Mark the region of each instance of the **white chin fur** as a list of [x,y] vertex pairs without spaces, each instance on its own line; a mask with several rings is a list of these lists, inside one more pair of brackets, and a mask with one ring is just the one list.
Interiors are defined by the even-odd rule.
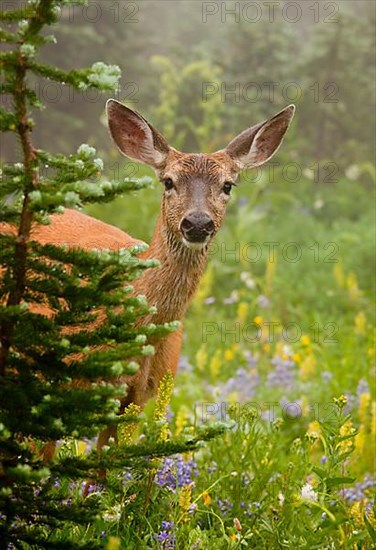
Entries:
[[206,245],[209,239],[207,239],[203,242],[202,243],[198,242],[197,243],[193,242],[190,242],[183,237],[182,240],[184,245],[188,248],[192,250],[196,250],[199,251],[203,249]]

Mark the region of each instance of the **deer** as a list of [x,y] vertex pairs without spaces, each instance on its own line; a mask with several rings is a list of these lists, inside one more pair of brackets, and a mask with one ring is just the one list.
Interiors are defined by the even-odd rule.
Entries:
[[[149,248],[138,256],[143,259],[151,258],[159,260],[159,267],[148,268],[133,283],[133,295],[145,295],[149,304],[156,307],[156,314],[148,315],[140,320],[141,325],[152,323],[160,324],[177,320],[182,322],[207,264],[210,244],[224,222],[226,209],[231,193],[242,170],[261,166],[273,157],[279,148],[294,115],[295,105],[289,105],[269,119],[248,128],[231,140],[225,148],[210,154],[204,153],[184,153],[170,146],[162,134],[140,114],[114,99],[109,99],[106,104],[109,132],[120,153],[132,160],[150,166],[164,187],[160,211]],[[77,210],[65,209],[64,213],[51,215],[51,223],[47,225],[36,225],[32,227],[31,238],[43,244],[64,245],[90,250],[103,248],[117,251],[121,248],[128,248],[140,242],[118,228],[95,219]],[[155,395],[161,380],[168,371],[176,375],[182,343],[183,329],[181,324],[179,329],[153,342],[155,354],[138,360],[139,369],[134,375],[125,377],[128,393],[121,399],[121,411],[133,402],[143,408],[148,400]],[[116,426],[110,426],[99,434],[97,445],[99,451],[112,438],[116,439]]]

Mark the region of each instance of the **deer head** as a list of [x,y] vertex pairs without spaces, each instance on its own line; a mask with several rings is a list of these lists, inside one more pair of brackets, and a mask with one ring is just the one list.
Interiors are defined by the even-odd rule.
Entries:
[[268,120],[248,128],[232,140],[226,148],[211,154],[191,154],[183,153],[170,146],[162,135],[138,113],[130,109],[117,101],[111,99],[107,103],[107,112],[110,132],[114,141],[121,152],[128,157],[153,167],[164,187],[164,192],[161,211],[162,223],[167,234],[168,242],[172,240],[194,250],[201,250],[207,246],[223,223],[227,204],[233,187],[239,174],[243,169],[261,166],[271,158],[278,149],[293,117],[295,109],[293,105],[287,107]]

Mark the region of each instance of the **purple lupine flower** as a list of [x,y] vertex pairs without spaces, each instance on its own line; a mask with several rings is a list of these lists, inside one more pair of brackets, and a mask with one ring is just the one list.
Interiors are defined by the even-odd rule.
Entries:
[[269,307],[270,303],[270,301],[266,296],[261,294],[257,297],[256,302],[259,307],[263,309]]
[[325,464],[328,462],[328,457],[325,455],[323,455],[320,459],[320,463],[324,465]]
[[191,373],[193,369],[193,367],[189,361],[188,357],[183,355],[184,356],[180,356],[178,366],[178,372],[183,373]]
[[174,527],[174,522],[162,521],[161,530],[158,534],[154,535],[154,538],[160,543],[162,550],[174,550],[176,546],[176,538],[172,530]]
[[353,409],[357,407],[358,403],[357,404],[357,399],[354,395],[347,392],[346,391],[345,395],[347,399],[347,403],[344,408],[342,412],[346,415],[350,413]]
[[325,383],[329,383],[333,376],[333,374],[329,371],[323,371],[321,374],[322,378]]
[[227,499],[222,500],[218,498],[217,503],[223,516],[226,516],[229,511],[231,511],[231,510],[233,506],[231,502]]
[[155,477],[155,483],[161,487],[165,487],[175,492],[177,487],[181,487],[193,483],[192,476],[198,476],[197,464],[193,460],[186,461],[179,455],[165,458],[161,467],[158,471]]
[[287,359],[283,359],[279,356],[276,356],[269,362],[275,367],[274,370],[268,374],[267,384],[271,387],[279,386],[287,389],[291,389],[293,387],[295,379],[295,364],[293,360]]
[[217,463],[214,461],[213,461],[210,463],[212,464],[207,467],[207,473],[212,474],[210,473],[214,473],[217,469]]
[[301,418],[302,414],[302,402],[301,400],[295,401],[289,401],[286,397],[282,397],[279,404],[283,410],[283,417],[288,419],[292,419]]
[[241,368],[236,371],[236,376],[229,378],[226,383],[219,387],[222,396],[225,400],[231,393],[236,393],[240,402],[246,402],[254,396],[257,387],[259,383],[259,374],[256,368],[249,369]]
[[370,474],[367,474],[361,482],[357,482],[353,487],[345,488],[341,493],[346,500],[351,504],[362,501],[367,500],[373,503],[373,499],[370,498],[371,488],[376,487],[376,475],[371,476]]
[[358,399],[362,393],[370,393],[370,390],[368,382],[363,378],[359,381],[356,392]]

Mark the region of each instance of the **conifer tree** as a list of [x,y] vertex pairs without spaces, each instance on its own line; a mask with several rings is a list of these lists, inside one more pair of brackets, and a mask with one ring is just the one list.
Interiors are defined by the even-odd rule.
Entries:
[[[0,131],[15,133],[20,143],[20,157],[17,163],[3,163],[0,190],[0,342],[0,548],[94,548],[104,546],[98,534],[81,539],[78,526],[90,524],[99,512],[101,500],[96,498],[71,498],[75,487],[81,497],[81,483],[89,476],[95,479],[100,469],[107,468],[113,489],[118,491],[117,473],[135,465],[148,471],[151,458],[192,449],[202,440],[210,437],[223,428],[214,428],[178,441],[155,437],[152,430],[142,443],[129,444],[129,438],[104,453],[91,452],[86,456],[71,452],[79,438],[92,438],[107,424],[135,422],[130,414],[125,419],[118,416],[119,399],[127,389],[115,382],[118,377],[135,372],[137,357],[154,352],[147,343],[148,335],[163,335],[174,329],[174,324],[136,328],[136,319],[153,311],[142,296],[132,296],[130,282],[145,269],[156,265],[152,260],[142,261],[137,258],[139,247],[114,253],[107,250],[86,251],[36,243],[32,238],[32,224],[49,224],[51,214],[59,214],[66,208],[80,208],[87,203],[108,201],[122,193],[148,185],[149,178],[133,181],[109,181],[102,177],[103,163],[93,148],[83,143],[74,154],[66,156],[35,148],[32,135],[33,121],[30,112],[43,106],[28,79],[29,74],[73,86],[77,91],[92,88],[109,92],[116,87],[120,74],[119,67],[96,63],[89,69],[64,71],[38,61],[38,48],[55,40],[43,30],[58,21],[60,6],[68,3],[55,0],[33,0],[15,9],[2,11],[1,39],[7,46],[0,56],[3,73],[1,92],[6,101],[0,111]],[[64,444],[52,462],[44,463],[38,450],[49,441],[60,441]],[[45,304],[53,314],[47,316],[36,312],[32,304]],[[106,313],[104,322],[94,324],[98,310]],[[108,486],[109,482],[102,478],[101,483]]]

